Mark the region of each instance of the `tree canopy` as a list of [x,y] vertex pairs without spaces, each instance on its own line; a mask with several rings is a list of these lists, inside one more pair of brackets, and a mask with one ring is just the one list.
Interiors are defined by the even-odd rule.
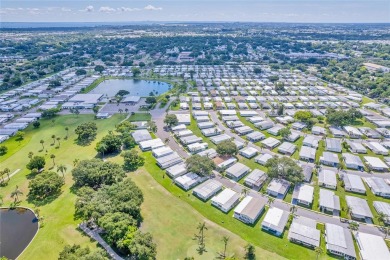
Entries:
[[140,156],[136,150],[133,149],[129,151],[124,151],[121,155],[124,159],[124,169],[129,171],[133,171],[144,164],[145,159],[141,156]]
[[354,108],[352,108],[348,110],[343,110],[327,109],[326,115],[327,121],[329,124],[337,126],[343,126],[347,125],[352,124],[358,119],[362,118],[363,116],[361,112]]
[[187,157],[186,163],[187,169],[189,172],[193,172],[198,174],[202,176],[207,176],[211,174],[212,172],[216,167],[215,163],[209,158],[205,156],[201,156],[196,154],[188,158]]
[[103,249],[99,248],[95,249],[97,250],[91,251],[88,247],[82,248],[81,246],[77,245],[73,245],[73,246],[68,245],[60,252],[58,260],[106,260],[110,259],[107,254]]
[[117,125],[116,126],[116,131],[122,134],[129,134],[132,130],[136,129],[136,126],[130,122],[128,121],[124,121],[122,122]]
[[303,181],[304,179],[303,171],[301,167],[292,159],[288,157],[283,156],[281,157],[277,157],[275,156],[267,161],[266,166],[268,170],[268,176],[272,178],[284,179],[291,182],[293,184],[295,184]]
[[176,115],[174,114],[167,114],[164,120],[164,123],[169,127],[171,127],[178,124],[178,119]]
[[217,145],[217,149],[216,150],[218,154],[223,155],[235,155],[238,153],[238,149],[236,144],[233,142],[229,140],[224,140],[226,141],[223,141]]
[[122,141],[120,136],[114,134],[110,132],[110,133],[103,137],[96,145],[95,149],[100,153],[106,154],[118,152],[121,150]]
[[77,134],[78,138],[79,141],[83,142],[87,142],[92,140],[96,137],[97,131],[97,127],[96,123],[92,122],[86,122],[76,127],[75,132]]
[[125,173],[120,165],[115,163],[109,162],[105,162],[99,159],[92,159],[90,160],[84,160],[77,164],[77,165],[72,171],[72,175],[75,182],[74,185],[77,187],[87,186],[96,189],[100,188],[103,185],[110,185],[117,182],[121,181],[125,177]]
[[35,156],[31,158],[29,162],[26,166],[27,169],[32,170],[34,169],[39,170],[44,168],[46,161],[45,163],[45,158],[42,156]]
[[64,179],[56,173],[51,171],[49,172],[44,172],[38,175],[33,179],[30,181],[29,186],[29,192],[28,196],[34,199],[41,199],[46,198],[50,196],[57,195],[61,191],[61,187],[64,185]]

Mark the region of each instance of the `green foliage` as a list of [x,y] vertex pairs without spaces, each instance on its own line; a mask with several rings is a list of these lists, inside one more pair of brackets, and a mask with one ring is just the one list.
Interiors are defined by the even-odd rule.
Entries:
[[156,250],[156,245],[153,241],[152,235],[149,233],[143,233],[139,231],[137,231],[134,236],[134,237],[130,242],[128,246],[128,249],[131,256],[135,257],[135,259],[144,260],[151,260],[156,259],[157,249]]
[[60,111],[60,109],[56,108],[53,108],[43,111],[41,116],[43,117],[41,118],[51,118],[57,115]]
[[187,169],[189,172],[193,172],[198,174],[202,176],[207,176],[211,174],[212,172],[216,167],[214,161],[209,158],[205,156],[201,156],[196,154],[186,159],[186,163]]
[[281,128],[283,129],[279,130],[279,133],[284,139],[289,138],[287,137],[291,135],[291,131],[289,127],[284,127],[286,128]]
[[137,145],[134,139],[131,135],[126,135],[128,136],[122,137],[122,142],[125,149],[131,149],[135,147]]
[[304,179],[303,171],[301,167],[292,159],[288,157],[282,156],[284,157],[277,157],[275,156],[267,161],[266,166],[268,170],[268,176],[272,178],[283,179],[289,181],[293,184],[295,184],[303,181]]
[[87,122],[80,125],[75,129],[75,133],[77,134],[78,138],[78,140],[84,142],[91,141],[96,137],[97,131],[97,127],[96,123],[92,122]]
[[157,101],[156,97],[152,96],[150,96],[146,98],[145,103],[149,104],[153,104],[157,103]]
[[121,150],[122,141],[120,136],[116,135],[112,134],[114,133],[109,133],[109,134],[105,136],[97,143],[95,148],[99,153],[106,154],[118,152]]
[[128,214],[136,221],[141,221],[140,207],[143,201],[143,196],[141,190],[129,179],[127,179],[122,182],[116,183],[110,186],[104,186],[96,191],[88,187],[81,188],[78,192],[78,198],[75,205],[76,211],[76,216],[85,220],[93,219],[98,222],[101,217],[108,213],[120,212]]
[[218,154],[223,155],[235,155],[238,153],[238,149],[235,143],[229,140],[224,140],[226,141],[223,141],[217,145],[217,149],[216,150]]
[[82,75],[86,75],[87,73],[88,72],[84,69],[79,69],[77,70],[76,71],[76,75],[78,76]]
[[49,82],[49,88],[52,88],[56,87],[61,86],[61,84],[60,80],[53,80]]
[[255,252],[255,248],[252,244],[248,244],[245,248],[245,252],[244,259],[247,260],[255,260],[256,258]]
[[110,185],[121,181],[125,176],[124,172],[120,165],[115,163],[109,162],[105,162],[99,159],[93,159],[89,160],[84,160],[77,164],[77,165],[72,171],[72,175],[75,182],[74,185],[77,187],[87,186],[96,189],[100,188],[103,185]]
[[124,135],[126,134],[128,135],[132,130],[136,129],[136,126],[130,122],[128,121],[124,121],[122,122],[117,125],[116,126],[116,131]]
[[305,122],[306,122],[313,117],[312,113],[310,111],[306,110],[299,110],[301,111],[297,111],[294,115],[294,119],[295,118],[300,121]]
[[262,71],[260,67],[255,67],[253,70],[254,73],[257,74],[261,74]]
[[0,147],[0,156],[4,155],[8,152],[8,148],[6,146],[2,145]]
[[276,75],[271,75],[273,76],[269,76],[268,79],[270,81],[274,83],[275,82],[279,80],[279,77]]
[[43,199],[51,196],[60,194],[61,188],[64,184],[64,179],[54,172],[43,172],[30,181],[29,186],[29,192],[28,196],[31,198],[36,199]]
[[68,245],[60,252],[58,260],[106,260],[110,259],[107,254],[103,249],[99,248],[92,252],[91,251],[88,247],[84,248],[83,248],[78,245],[74,245],[72,246]]
[[284,114],[284,105],[283,104],[279,106],[277,110],[277,114],[280,116]]
[[124,238],[129,229],[129,226],[136,226],[137,222],[128,214],[121,212],[110,212],[99,218],[98,223],[99,227],[103,228],[106,233],[105,237],[107,242],[111,244],[117,244],[117,242]]
[[136,150],[133,149],[129,151],[124,151],[121,155],[124,159],[124,164],[123,166],[125,170],[129,171],[133,171],[144,164],[145,159],[141,156],[140,156]]
[[31,170],[35,169],[39,171],[39,170],[44,168],[45,164],[46,164],[45,159],[43,156],[35,156],[31,158],[29,162],[26,166],[27,169]]
[[40,122],[38,121],[34,121],[33,124],[34,129],[35,128],[39,128],[40,126]]
[[343,126],[347,125],[352,124],[356,121],[355,120],[359,119],[363,117],[362,113],[354,108],[352,108],[348,110],[343,110],[327,109],[326,115],[327,119],[327,122],[332,125],[339,126]]
[[178,119],[176,115],[174,114],[167,114],[164,120],[164,123],[169,127],[171,127],[178,124]]
[[18,141],[22,141],[24,139],[25,135],[26,134],[22,131],[17,131],[15,135],[15,139]]
[[94,69],[95,71],[100,73],[104,71],[105,69],[105,67],[101,65],[96,65]]
[[141,74],[141,72],[139,68],[135,67],[134,66],[131,70],[134,77],[136,77]]
[[130,94],[130,92],[126,90],[119,90],[116,95],[117,96],[123,97],[124,96]]

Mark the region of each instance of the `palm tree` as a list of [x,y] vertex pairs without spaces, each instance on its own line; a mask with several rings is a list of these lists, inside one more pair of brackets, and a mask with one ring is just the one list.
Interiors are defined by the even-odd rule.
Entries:
[[224,244],[224,251],[219,253],[219,257],[220,259],[224,259],[226,258],[226,254],[227,246],[229,239],[229,237],[225,236],[224,235],[222,240]]
[[269,206],[270,207],[273,203],[275,199],[276,198],[270,197],[269,196],[267,203]]
[[67,167],[65,165],[61,164],[57,166],[57,172],[61,172],[64,179],[64,172],[68,171],[67,170]]
[[359,227],[359,224],[357,222],[353,221],[349,223],[349,228],[353,231],[357,231]]
[[[123,111],[123,109],[119,109],[118,112],[121,114]],[[118,101],[118,103],[119,103],[119,102]]]
[[241,192],[242,195],[245,196],[249,193],[249,189],[247,188],[243,188]]
[[129,109],[127,108],[125,108],[125,112],[128,113]]
[[60,146],[60,142],[61,138],[59,137],[56,138],[58,145],[59,148]]
[[65,127],[66,133],[67,131],[66,138],[68,138],[68,136],[69,128],[67,127]]
[[9,181],[10,178],[9,173],[10,175],[10,169],[9,168],[5,168],[2,172],[4,173],[2,174],[6,174],[8,178]]
[[97,148],[97,151],[102,154],[102,159],[104,159],[104,152],[106,151],[107,147],[105,143],[100,143]]
[[33,157],[34,153],[30,151],[28,154],[28,158],[31,159]]
[[40,209],[38,207],[34,207],[34,212],[37,217],[38,220],[40,217]]
[[323,249],[320,247],[316,247],[315,250],[317,256],[316,257],[317,260],[319,257],[319,255],[323,254]]
[[148,121],[147,124],[147,126],[150,130],[151,131],[154,133],[156,133],[158,129],[156,123],[153,121]]
[[42,150],[44,150],[44,140],[41,139],[40,142],[42,146]]
[[56,136],[54,135],[51,136],[51,137],[53,140],[53,144],[52,145],[56,144],[55,143],[55,140]]
[[292,205],[291,209],[290,207],[290,212],[293,217],[297,216],[296,215],[295,212],[296,214],[297,209],[296,205]]
[[53,154],[51,154],[50,157],[52,159],[53,163],[54,166],[55,164],[55,157],[57,157]]
[[382,229],[385,235],[385,240],[390,234],[390,227],[383,226]]
[[164,143],[167,144],[169,143],[170,139],[168,137],[164,139]]
[[379,212],[377,218],[379,222],[386,223],[384,222],[388,219],[388,215],[383,212]]
[[16,204],[19,200],[19,195],[23,195],[23,192],[19,190],[18,186],[16,186],[14,191],[11,194],[11,198],[14,198],[14,203]]
[[79,158],[78,160],[77,158],[73,160],[73,163],[74,167],[78,164],[79,160]]

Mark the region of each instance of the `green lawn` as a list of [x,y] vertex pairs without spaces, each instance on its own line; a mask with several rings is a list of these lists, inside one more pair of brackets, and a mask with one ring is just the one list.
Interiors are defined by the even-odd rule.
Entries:
[[135,113],[131,115],[128,120],[131,122],[142,121],[150,121],[151,119],[151,115],[148,113]]
[[[18,259],[57,259],[59,253],[66,244],[78,244],[95,248],[96,244],[91,241],[76,229],[77,225],[80,221],[74,219],[74,206],[76,195],[69,190],[73,182],[71,176],[70,171],[73,167],[73,161],[76,157],[81,160],[91,158],[97,155],[94,148],[97,141],[118,123],[125,118],[125,115],[117,115],[105,120],[94,120],[94,115],[68,115],[66,116],[56,117],[54,124],[49,120],[41,120],[41,126],[38,130],[30,127],[26,130],[26,139],[19,144],[11,138],[4,143],[9,149],[9,155],[1,157],[1,167],[8,167],[13,172],[17,169],[21,169],[17,174],[12,177],[7,186],[1,188],[0,194],[4,196],[4,206],[9,206],[12,200],[10,193],[14,190],[16,184],[23,193],[21,205],[27,207],[34,208],[33,204],[27,202],[26,199],[28,192],[28,171],[25,167],[29,159],[27,155],[31,151],[37,155],[42,155],[46,157],[46,169],[51,168],[53,165],[49,155],[55,154],[55,160],[57,164],[65,164],[68,170],[65,174],[65,184],[59,197],[50,203],[40,206],[40,213],[44,218],[44,225],[38,232],[31,244]],[[98,127],[98,134],[96,140],[88,146],[80,146],[75,143],[76,136],[74,132],[75,127],[80,124],[88,121],[95,121]],[[62,138],[60,148],[56,149],[54,145],[51,145],[52,141],[51,134]],[[69,136],[68,140],[62,140],[66,135],[65,126],[69,127]],[[43,148],[40,143],[40,139],[44,140],[45,151],[39,151]]]
[[[145,168],[151,175],[160,184],[174,196],[181,199],[189,204],[201,214],[208,219],[238,235],[245,240],[268,251],[273,252],[290,259],[313,259],[317,256],[314,251],[289,242],[287,238],[287,232],[284,233],[283,238],[276,237],[261,231],[260,224],[265,215],[264,213],[258,222],[253,226],[246,225],[232,217],[232,211],[226,214],[211,206],[211,202],[203,202],[192,195],[191,191],[187,192],[184,191],[172,183],[172,180],[168,178],[160,168],[155,164],[155,160],[151,154],[151,152],[144,153],[145,159]],[[329,257],[323,254],[322,259],[328,259]]]

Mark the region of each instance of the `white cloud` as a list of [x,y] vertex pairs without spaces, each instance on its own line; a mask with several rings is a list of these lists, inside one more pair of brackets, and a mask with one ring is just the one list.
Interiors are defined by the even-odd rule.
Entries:
[[94,7],[91,5],[88,6],[84,9],[78,11],[85,12],[93,12],[94,11]]
[[62,7],[61,10],[63,12],[71,12],[72,10],[70,8]]
[[162,7],[156,7],[152,5],[148,5],[144,7],[145,10],[154,11],[162,10]]
[[122,7],[118,8],[119,11],[126,12],[139,11],[142,9],[136,8]]
[[100,6],[99,12],[105,12],[107,13],[114,12],[117,10],[108,6],[102,6],[101,8]]

